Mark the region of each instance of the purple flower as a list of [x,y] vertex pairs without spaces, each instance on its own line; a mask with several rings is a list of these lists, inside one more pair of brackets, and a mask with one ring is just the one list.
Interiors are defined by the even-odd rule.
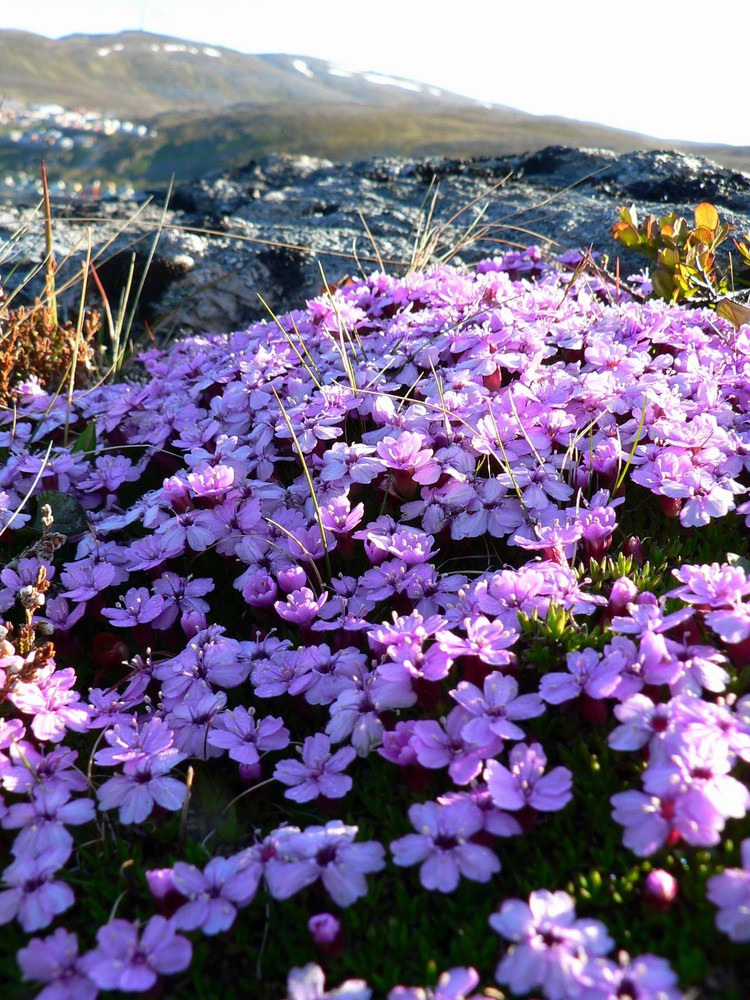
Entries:
[[679,598],[686,603],[715,609],[739,605],[744,597],[750,594],[750,581],[744,569],[739,566],[732,566],[715,563],[708,565],[684,565],[671,571],[682,586],[669,592],[666,596]]
[[469,499],[465,498],[460,487],[454,487],[456,504],[460,503],[458,511],[450,521],[451,538],[455,540],[478,537],[487,533],[492,536],[501,538],[511,533],[525,522],[520,501],[513,495],[509,496],[507,488],[501,484],[497,476],[489,479],[478,479],[474,485],[474,496]]
[[665,614],[663,604],[656,599],[652,593],[644,592],[639,595],[636,601],[627,605],[628,616],[613,616],[611,623],[612,629],[618,632],[643,635],[649,632],[654,633],[662,633],[686,622],[693,618],[694,612],[692,608],[683,608],[669,614]]
[[20,711],[33,716],[31,727],[36,738],[41,741],[61,742],[68,728],[81,733],[86,730],[89,714],[88,706],[80,702],[78,694],[73,688],[77,678],[73,668],[49,671],[46,675],[38,670],[35,682],[29,682],[17,687],[9,693],[8,698]]
[[16,918],[27,933],[48,926],[56,916],[64,912],[72,906],[75,900],[72,889],[66,883],[53,881],[54,876],[66,862],[70,854],[69,848],[56,847],[40,856],[25,853],[15,859],[3,872],[3,881],[9,888],[0,892],[0,926]]
[[208,510],[187,510],[176,515],[159,525],[156,531],[156,535],[164,540],[164,545],[170,549],[174,548],[176,554],[184,550],[186,546],[194,552],[203,552],[217,540],[215,519]]
[[326,734],[336,743],[350,736],[352,745],[358,756],[367,756],[373,748],[379,746],[383,739],[384,727],[374,703],[373,684],[368,678],[362,685],[350,686],[339,695],[330,707],[330,720],[326,727]]
[[220,756],[221,750],[213,746],[208,739],[215,717],[226,706],[226,696],[222,690],[187,699],[175,705],[166,715],[166,722],[173,731],[175,747],[189,756],[204,759]]
[[413,827],[421,832],[407,835],[392,842],[390,846],[395,865],[410,866],[420,862],[420,881],[426,889],[449,893],[455,890],[461,876],[479,882],[486,882],[501,869],[500,861],[492,850],[471,841],[471,837],[483,828],[482,812],[472,803],[465,800],[456,800],[444,805],[433,802],[411,805],[408,815]]
[[375,448],[362,444],[347,445],[341,442],[336,442],[326,452],[323,456],[324,464],[320,474],[321,479],[326,483],[339,481],[343,483],[349,480],[356,483],[367,484],[373,481],[384,470],[384,464],[380,459],[372,457],[375,452]]
[[257,890],[258,878],[249,877],[241,865],[240,856],[229,857],[215,857],[210,860],[203,871],[185,862],[176,862],[172,870],[172,886],[189,901],[178,908],[172,917],[175,927],[181,930],[201,930],[203,934],[212,936],[229,929],[234,922],[238,907],[246,907],[253,899]]
[[320,878],[332,899],[340,906],[346,907],[367,894],[366,874],[379,871],[384,867],[385,849],[376,841],[353,843],[359,828],[333,820],[322,826],[312,826],[302,831],[295,828],[282,828],[264,842],[262,852],[269,855],[265,862],[265,875],[270,894],[277,899],[286,899]]
[[166,629],[173,625],[179,613],[183,615],[193,613],[204,614],[210,610],[210,604],[201,597],[214,589],[214,581],[203,578],[198,579],[184,578],[169,570],[153,582],[153,591],[164,598],[163,610],[153,623],[153,628]]
[[364,980],[347,980],[337,989],[325,990],[325,976],[323,970],[313,962],[301,968],[293,968],[288,975],[287,986],[288,1000],[370,1000],[372,992],[367,986]]
[[616,688],[620,679],[620,665],[616,662],[602,662],[601,654],[589,647],[580,651],[568,652],[566,656],[567,672],[552,672],[544,675],[540,682],[540,695],[543,700],[551,704],[557,705],[576,698],[584,693],[595,699],[601,699],[612,694]]
[[351,533],[360,522],[364,514],[364,507],[363,503],[357,504],[353,510],[347,496],[341,496],[331,499],[321,510],[321,523],[325,529],[336,535]]
[[701,741],[696,743],[680,739],[679,735],[669,737],[664,746],[669,758],[652,762],[642,776],[645,791],[662,797],[677,795],[680,807],[676,813],[677,827],[689,843],[701,843],[687,832],[694,824],[686,822],[684,831],[681,824],[683,813],[694,817],[697,812],[741,819],[750,807],[750,792],[746,785],[729,775],[733,760],[722,745],[716,742]]
[[174,766],[187,756],[180,753],[174,745],[174,734],[166,722],[158,716],[153,717],[139,723],[137,717],[132,716],[126,724],[116,724],[112,729],[105,732],[105,739],[110,746],[96,752],[94,756],[95,763],[108,766],[124,763],[126,771],[131,771],[140,763],[147,762],[154,757],[170,761]]
[[132,571],[153,569],[162,565],[165,561],[181,554],[184,549],[184,542],[177,537],[153,533],[133,542],[128,548],[129,566]]
[[608,740],[610,746],[621,751],[636,750],[648,744],[662,739],[673,727],[673,720],[675,705],[673,701],[656,704],[649,698],[642,694],[634,694],[615,707],[614,714],[622,724],[613,729]]
[[[22,737],[24,733],[19,720],[13,720],[6,726],[14,736],[8,747],[8,758],[6,762],[0,755],[0,784],[4,790],[18,794],[31,792],[34,788],[43,785],[48,791],[61,785],[71,792],[84,792],[88,790],[87,778],[75,766],[78,753],[62,746],[42,752]],[[0,746],[3,745],[3,728],[0,723]],[[20,728],[14,733],[16,725]]]
[[222,464],[217,464],[212,466],[210,465],[194,470],[186,476],[187,485],[195,496],[201,498],[217,498],[227,493],[233,485],[235,478],[235,471],[233,467]]
[[705,622],[726,644],[733,645],[741,643],[750,637],[750,604],[744,603],[736,607],[726,609],[711,611],[705,614]]
[[686,640],[679,642],[666,638],[665,643],[670,659],[653,673],[657,674],[660,668],[664,679],[674,694],[685,693],[700,696],[704,689],[713,693],[723,692],[730,677],[724,666],[728,660],[712,646],[692,644]]
[[170,811],[181,810],[187,789],[184,783],[166,775],[172,768],[174,760],[156,756],[137,760],[132,770],[107,780],[97,790],[100,810],[119,808],[119,820],[125,824],[141,823],[149,817],[156,803]]
[[278,586],[276,582],[267,570],[250,568],[235,581],[235,586],[240,589],[243,597],[247,603],[254,607],[267,607],[275,603],[278,596]]
[[284,793],[286,797],[298,802],[310,801],[321,795],[327,798],[341,798],[351,789],[353,783],[352,778],[341,773],[356,757],[356,751],[351,747],[345,747],[331,754],[331,743],[329,737],[324,734],[319,733],[305,739],[302,750],[302,761],[284,760],[277,764],[274,773],[274,777],[290,788]]
[[466,639],[460,638],[448,631],[437,631],[436,639],[444,653],[456,659],[461,656],[476,656],[483,662],[493,666],[507,665],[512,660],[507,650],[518,640],[518,632],[514,629],[508,629],[501,620],[490,622],[486,617],[479,615],[472,619],[467,617],[462,625],[467,634]]
[[174,923],[158,915],[150,918],[140,937],[137,928],[127,920],[115,919],[100,928],[97,933],[98,947],[84,957],[84,966],[87,973],[99,988],[107,990],[117,989],[126,992],[147,992],[155,985],[160,974],[168,975],[183,971],[189,966],[192,958],[192,947],[189,940],[177,934]]
[[14,843],[13,853],[17,855],[24,853],[40,856],[58,849],[70,851],[73,845],[72,835],[66,830],[66,825],[81,825],[94,820],[94,804],[89,798],[79,798],[71,801],[71,791],[64,783],[59,782],[51,786],[41,785],[34,786],[29,802],[13,803],[1,821],[4,829],[22,828]]
[[623,952],[619,966],[606,959],[594,959],[586,968],[587,978],[592,979],[592,984],[576,994],[577,1000],[621,1000],[628,997],[640,1000],[682,1000],[685,994],[679,989],[677,977],[664,958],[648,954],[638,956],[630,961]]
[[406,528],[395,532],[386,547],[388,553],[404,562],[409,566],[423,565],[438,554],[434,549],[435,540],[430,534]]
[[193,636],[184,650],[172,659],[163,661],[154,669],[154,676],[161,681],[164,700],[171,707],[177,702],[187,698],[196,698],[209,693],[214,687],[231,688],[240,685],[249,675],[248,650],[250,644],[226,637],[222,626],[210,626]]
[[286,602],[276,601],[273,606],[281,618],[288,622],[306,627],[312,623],[327,600],[329,595],[325,591],[316,599],[314,592],[309,587],[303,587],[287,595]]
[[129,627],[154,621],[162,612],[164,604],[164,597],[160,594],[150,595],[149,590],[144,587],[139,588],[130,588],[125,595],[114,607],[104,607],[101,612],[108,618],[112,625],[119,627]]
[[410,740],[410,744],[416,755],[418,762],[424,767],[432,769],[447,767],[450,777],[458,784],[466,784],[478,775],[481,770],[484,753],[484,748],[478,748],[468,741],[463,734],[464,727],[471,722],[473,717],[467,710],[457,705],[448,715],[442,726],[437,720],[430,719],[414,721]]
[[82,603],[95,597],[113,583],[116,573],[116,567],[108,563],[96,563],[90,558],[78,563],[69,563],[59,578],[66,589],[58,596],[74,601],[76,603]]
[[601,921],[576,918],[573,899],[563,891],[553,892],[543,889],[531,893],[527,903],[517,899],[506,900],[499,912],[490,917],[490,924],[495,931],[513,943],[496,970],[496,981],[507,985],[515,992],[525,994],[537,986],[543,989],[548,1000],[562,1000],[579,995],[581,988],[589,984],[584,976],[590,957],[606,954],[614,945]]
[[469,993],[479,984],[479,976],[475,969],[471,968],[455,967],[441,974],[434,989],[430,988],[397,986],[388,993],[388,1000],[471,1000]]
[[325,912],[312,916],[308,921],[307,927],[311,934],[316,945],[323,946],[328,946],[333,944],[339,937],[341,933],[341,925],[339,920],[332,914]]
[[327,644],[309,645],[299,650],[299,673],[292,681],[289,687],[289,693],[294,696],[302,693],[309,704],[331,704],[339,694],[350,688],[362,676],[366,663],[366,657],[351,646],[333,653]]
[[44,939],[32,938],[27,945],[19,950],[17,957],[24,979],[47,984],[45,989],[38,994],[38,1000],[95,1000],[99,991],[84,970],[83,960],[78,954],[78,941],[76,935],[58,927],[53,934]]
[[741,845],[742,868],[726,869],[720,874],[712,876],[707,882],[707,898],[719,908],[716,918],[716,926],[734,941],[743,942],[750,940],[750,839],[744,839]]
[[640,791],[632,790],[613,795],[609,800],[614,807],[612,815],[614,820],[624,826],[623,844],[640,857],[646,857],[658,850],[667,840],[674,831],[673,822],[675,811],[674,798],[666,798],[662,801],[657,795],[648,795]]
[[290,736],[289,731],[283,724],[282,719],[270,716],[256,721],[254,710],[239,705],[236,709],[220,713],[215,720],[215,724],[208,734],[207,739],[209,745],[229,751],[229,757],[241,764],[254,765],[260,761],[259,753],[282,749],[288,746]]
[[485,678],[483,691],[467,681],[461,681],[450,694],[472,717],[461,729],[462,736],[488,756],[498,752],[504,740],[519,740],[524,738],[523,730],[515,724],[515,720],[523,720],[539,716],[544,713],[544,705],[537,694],[518,695],[518,684],[514,678],[495,671]]
[[520,743],[512,749],[509,756],[510,769],[495,760],[488,761],[483,775],[493,801],[498,808],[514,811],[530,806],[534,809],[543,812],[560,810],[571,801],[572,774],[567,768],[560,766],[554,768],[548,774],[544,775],[547,759],[539,743],[528,744]]
[[59,596],[48,600],[45,607],[46,615],[35,618],[35,621],[49,624],[56,632],[67,632],[82,618],[86,610],[85,602],[80,604],[72,610],[66,598]]
[[428,485],[437,481],[441,473],[440,467],[434,459],[432,449],[426,447],[427,439],[420,432],[402,431],[398,437],[387,436],[376,444],[377,455],[386,467],[397,472],[397,485],[407,487],[408,493],[413,496],[410,483]]

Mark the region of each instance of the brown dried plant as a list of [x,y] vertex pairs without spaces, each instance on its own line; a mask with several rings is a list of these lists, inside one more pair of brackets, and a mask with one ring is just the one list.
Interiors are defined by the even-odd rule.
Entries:
[[78,323],[60,322],[57,307],[56,278],[57,266],[53,252],[51,211],[46,170],[42,162],[43,202],[47,251],[45,261],[45,289],[43,298],[37,298],[33,306],[10,308],[7,298],[0,287],[0,406],[11,405],[14,388],[34,376],[41,387],[54,394],[61,391],[67,382],[69,387],[80,388],[90,384],[96,371],[94,341],[101,327],[101,316],[97,309],[85,309],[82,300]]
[[7,308],[4,297],[0,297],[0,405],[11,405],[14,387],[35,375],[40,386],[53,394],[72,377],[77,389],[89,385],[95,372],[96,338],[101,325],[101,317],[97,309],[86,310],[80,332],[72,322],[61,323],[54,320],[51,308],[38,299],[33,307]]

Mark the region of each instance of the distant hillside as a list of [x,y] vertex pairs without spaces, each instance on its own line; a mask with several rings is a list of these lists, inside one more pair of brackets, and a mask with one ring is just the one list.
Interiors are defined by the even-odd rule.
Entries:
[[588,123],[533,116],[501,106],[490,106],[416,82],[369,73],[353,73],[322,60],[290,55],[251,55],[168,37],[136,32],[94,36],[76,35],[54,41],[31,33],[0,30],[0,94],[6,110],[53,103],[69,109],[81,108],[146,125],[156,135],[139,136],[122,130],[78,143],[72,130],[57,126],[30,142],[18,142],[19,127],[0,121],[0,176],[38,176],[41,159],[45,159],[50,177],[85,184],[95,176],[104,181],[128,180],[140,188],[165,184],[174,175],[178,182],[241,165],[271,152],[301,153],[346,161],[376,155],[473,157],[529,152],[555,143],[577,147],[605,147],[618,151],[670,148],[707,156],[728,167],[750,171],[750,149],[669,143]]
[[142,32],[125,32],[115,35],[72,35],[57,41],[19,31],[0,31],[0,95],[21,104],[56,102],[66,107],[85,107],[121,117],[148,119],[165,112],[213,110],[239,104],[262,106],[297,104],[352,104],[396,107],[405,102],[410,105],[471,104],[478,103],[424,85],[371,73],[352,73],[321,60],[284,55],[249,55],[230,50]]

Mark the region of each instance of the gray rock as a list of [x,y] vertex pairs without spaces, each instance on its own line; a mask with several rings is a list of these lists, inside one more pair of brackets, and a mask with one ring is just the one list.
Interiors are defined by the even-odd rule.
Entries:
[[[743,233],[750,231],[750,175],[724,169],[709,161],[673,152],[641,152],[617,155],[612,151],[550,147],[532,155],[474,160],[437,159],[422,161],[385,158],[342,164],[307,157],[275,155],[237,170],[184,185],[173,192],[165,210],[166,192],[156,192],[150,201],[60,205],[55,207],[54,240],[61,281],[80,275],[90,232],[97,272],[114,310],[136,257],[131,289],[136,290],[151,256],[133,332],[145,321],[160,337],[189,332],[234,330],[269,314],[260,297],[275,314],[300,306],[343,277],[382,268],[400,275],[415,257],[424,264],[447,259],[464,266],[514,247],[535,243],[550,251],[587,248],[621,259],[623,275],[641,269],[644,259],[627,253],[610,237],[619,206],[635,204],[640,214],[662,215],[673,209],[689,218],[699,201],[712,201],[723,218]],[[45,257],[41,213],[10,205],[0,207],[0,271],[8,291],[21,284]],[[75,282],[61,300],[73,315],[78,309]],[[39,281],[24,288],[26,297],[40,291]]]

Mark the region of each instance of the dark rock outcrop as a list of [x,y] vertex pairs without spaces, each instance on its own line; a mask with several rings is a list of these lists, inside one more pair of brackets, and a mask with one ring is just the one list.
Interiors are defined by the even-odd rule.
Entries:
[[[434,242],[432,261],[448,256],[457,264],[467,264],[512,247],[535,243],[553,251],[587,247],[622,260],[623,275],[642,268],[643,259],[626,253],[610,236],[619,206],[634,203],[640,214],[664,214],[672,209],[690,218],[697,202],[715,203],[721,216],[744,233],[750,230],[750,175],[726,170],[706,160],[671,152],[643,152],[618,155],[609,151],[551,147],[532,155],[492,159],[419,161],[383,158],[343,165],[305,157],[271,156],[228,174],[217,175],[177,188],[165,210],[166,193],[159,192],[146,204],[107,202],[56,206],[54,227],[55,253],[63,278],[79,275],[90,233],[97,270],[114,309],[136,256],[132,285],[135,290],[157,239],[138,312],[162,336],[185,331],[229,331],[268,314],[260,295],[276,313],[297,307],[343,277],[383,267],[401,274],[418,246],[425,262],[431,255],[424,249]],[[45,258],[41,213],[14,206],[0,206],[0,273],[10,291]],[[77,309],[76,288],[67,293],[68,308]]]

